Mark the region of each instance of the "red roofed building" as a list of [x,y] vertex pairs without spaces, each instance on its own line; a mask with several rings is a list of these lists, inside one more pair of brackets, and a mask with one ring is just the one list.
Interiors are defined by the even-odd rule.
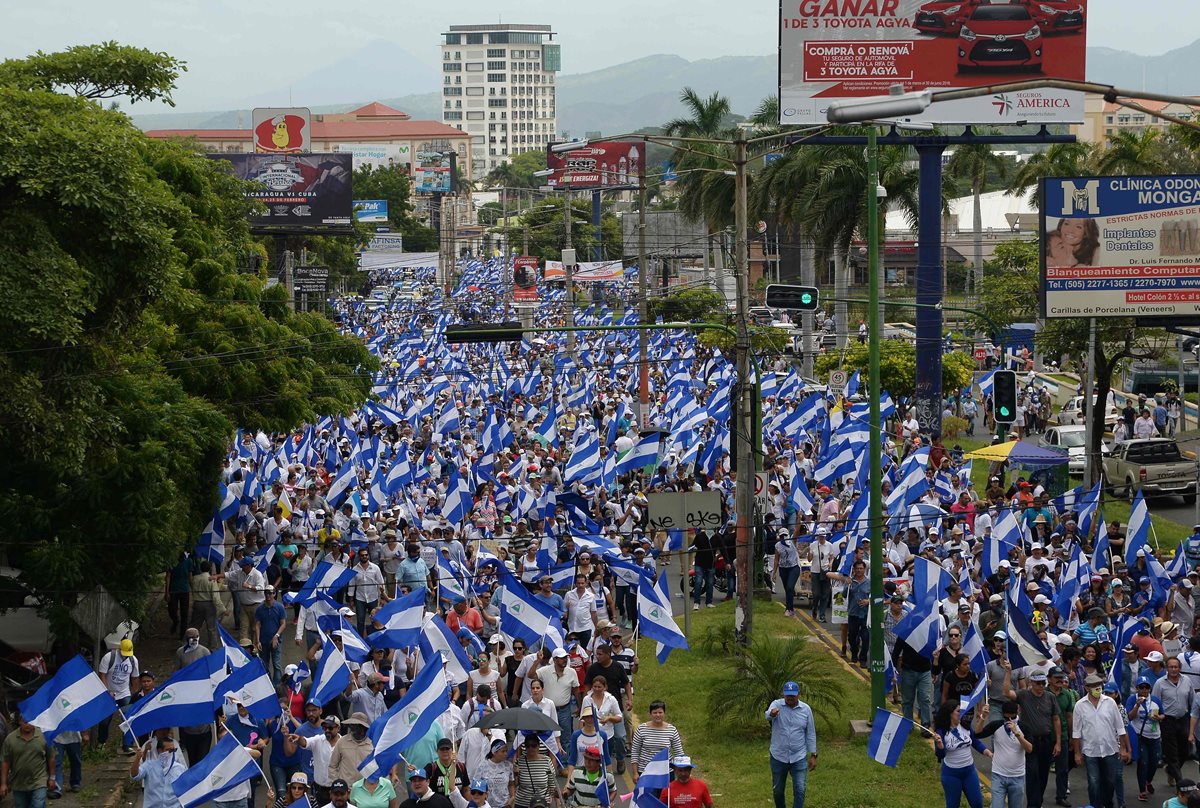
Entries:
[[[378,102],[373,102],[349,112],[316,114],[312,115],[312,151],[317,152],[353,152],[355,166],[396,164],[406,166],[410,175],[418,153],[454,151],[457,155],[459,177],[472,177],[470,135],[442,122],[414,120],[406,113]],[[253,146],[251,129],[163,129],[146,131],[147,136],[157,138],[195,138],[207,152],[252,152]]]

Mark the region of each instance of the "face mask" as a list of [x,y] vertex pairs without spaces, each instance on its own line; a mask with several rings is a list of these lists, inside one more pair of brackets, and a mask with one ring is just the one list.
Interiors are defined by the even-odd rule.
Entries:
[[361,740],[365,737],[366,733],[365,729],[357,725],[355,725],[351,730],[352,737],[357,741]]
[[1103,691],[1103,687],[1096,687],[1092,688],[1089,688],[1089,694],[1092,698],[1099,699],[1102,695]]
[[185,644],[187,649],[193,649],[197,647],[199,643],[199,638],[187,638]]

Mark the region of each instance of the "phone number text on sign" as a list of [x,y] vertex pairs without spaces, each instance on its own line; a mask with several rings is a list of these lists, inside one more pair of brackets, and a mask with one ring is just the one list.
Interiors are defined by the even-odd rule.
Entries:
[[844,78],[884,78],[902,80],[912,80],[915,68],[915,47],[912,41],[871,42],[821,41],[808,41],[804,43],[803,59],[804,81],[826,81]]

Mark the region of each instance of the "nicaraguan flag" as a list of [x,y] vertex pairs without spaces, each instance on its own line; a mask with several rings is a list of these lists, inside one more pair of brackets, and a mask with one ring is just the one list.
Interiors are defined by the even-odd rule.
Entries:
[[85,660],[77,655],[60,667],[58,671],[33,694],[18,705],[21,714],[27,722],[41,729],[49,743],[60,732],[85,730],[107,719],[117,710],[117,705],[108,690]]
[[316,566],[301,590],[295,593],[286,593],[283,600],[289,604],[298,602],[304,605],[308,606],[318,593],[332,597],[349,584],[355,578],[355,573],[352,568],[330,561],[321,561]]
[[330,505],[335,509],[340,507],[343,499],[347,496],[351,488],[358,486],[358,470],[352,463],[347,463],[330,485],[326,497]]
[[616,462],[615,469],[618,475],[637,470],[654,463],[657,459],[659,440],[659,432],[650,432],[640,437],[638,442],[623,456]]
[[1049,651],[1040,639],[1037,632],[1033,627],[1030,618],[1019,610],[1008,609],[1008,655],[1014,669],[1034,665],[1043,665],[1050,655]]
[[920,654],[932,658],[934,652],[940,643],[944,623],[937,609],[937,600],[927,600],[917,604],[915,608],[897,622],[894,630],[897,638],[903,641]]
[[664,574],[656,585],[639,586],[637,592],[637,605],[639,621],[639,630],[642,636],[656,641],[666,647],[688,649],[688,642],[673,617],[667,580],[668,576]]
[[446,671],[456,683],[466,682],[473,665],[466,652],[441,617],[431,614],[426,617],[418,643],[423,661],[433,659],[439,652],[446,665]]
[[180,726],[189,726],[212,723],[214,716],[212,672],[217,664],[223,666],[225,661],[222,656],[210,654],[185,666],[138,703],[132,712],[126,713],[128,721],[122,724],[122,729],[135,736],[147,734],[157,729]]
[[368,731],[374,750],[358,767],[366,778],[381,772],[388,772],[401,758],[402,753],[429,730],[436,718],[450,707],[449,686],[443,673],[443,658],[435,651],[425,662],[404,697],[373,722]]
[[321,707],[335,699],[344,691],[351,681],[351,675],[345,656],[329,638],[323,636],[323,652],[317,667],[309,697],[312,702]]
[[499,581],[503,588],[500,600],[500,629],[512,638],[524,640],[530,647],[546,638],[550,648],[559,647],[557,638],[561,636],[561,621],[556,611],[535,597],[510,573],[501,567],[499,571]]
[[911,596],[914,602],[918,604],[930,601],[935,604],[946,592],[947,587],[956,582],[951,574],[944,569],[940,564],[920,556],[914,556],[913,561],[912,589]]
[[366,639],[372,648],[410,648],[417,645],[424,620],[424,606],[427,590],[423,587],[418,587],[407,595],[395,599],[386,604],[374,615],[374,619],[384,627],[370,634]]
[[656,794],[669,786],[670,780],[670,772],[669,761],[670,749],[668,748],[659,752],[646,766],[639,776],[634,791],[639,792],[649,791]]
[[913,721],[879,707],[876,713],[868,743],[867,751],[870,758],[892,768],[896,767],[907,738],[913,727]]
[[228,732],[212,748],[207,755],[180,775],[171,785],[183,808],[192,808],[215,800],[239,784],[250,779],[259,773],[258,765],[232,732]]
[[264,721],[278,718],[280,713],[279,701],[269,675],[260,659],[254,658],[231,674],[223,683],[227,698],[233,698],[242,703],[253,718]]
[[[1138,550],[1147,548],[1149,536],[1150,520],[1147,506],[1140,490],[1136,492],[1132,505],[1130,515],[1127,521],[1127,538],[1125,552],[1125,560],[1127,568],[1134,569],[1136,564]],[[1147,550],[1147,555],[1151,551]]]
[[964,714],[970,710],[983,699],[986,694],[987,684],[987,676],[980,676],[977,684],[969,695],[960,697],[959,705],[960,713]]

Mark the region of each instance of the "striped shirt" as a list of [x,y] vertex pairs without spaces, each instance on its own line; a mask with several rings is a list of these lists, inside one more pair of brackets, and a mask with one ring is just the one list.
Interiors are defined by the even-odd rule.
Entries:
[[[600,806],[601,802],[596,795],[596,791],[600,783],[601,770],[591,775],[581,766],[573,771],[572,778],[568,785],[574,789],[575,804],[581,806]],[[614,775],[609,771],[605,775],[611,802],[611,798],[616,795]]]
[[653,758],[664,749],[670,748],[669,758],[684,754],[680,733],[675,726],[665,722],[661,728],[655,728],[648,722],[638,726],[633,735],[631,756],[633,760],[637,764],[639,773],[643,771]]

